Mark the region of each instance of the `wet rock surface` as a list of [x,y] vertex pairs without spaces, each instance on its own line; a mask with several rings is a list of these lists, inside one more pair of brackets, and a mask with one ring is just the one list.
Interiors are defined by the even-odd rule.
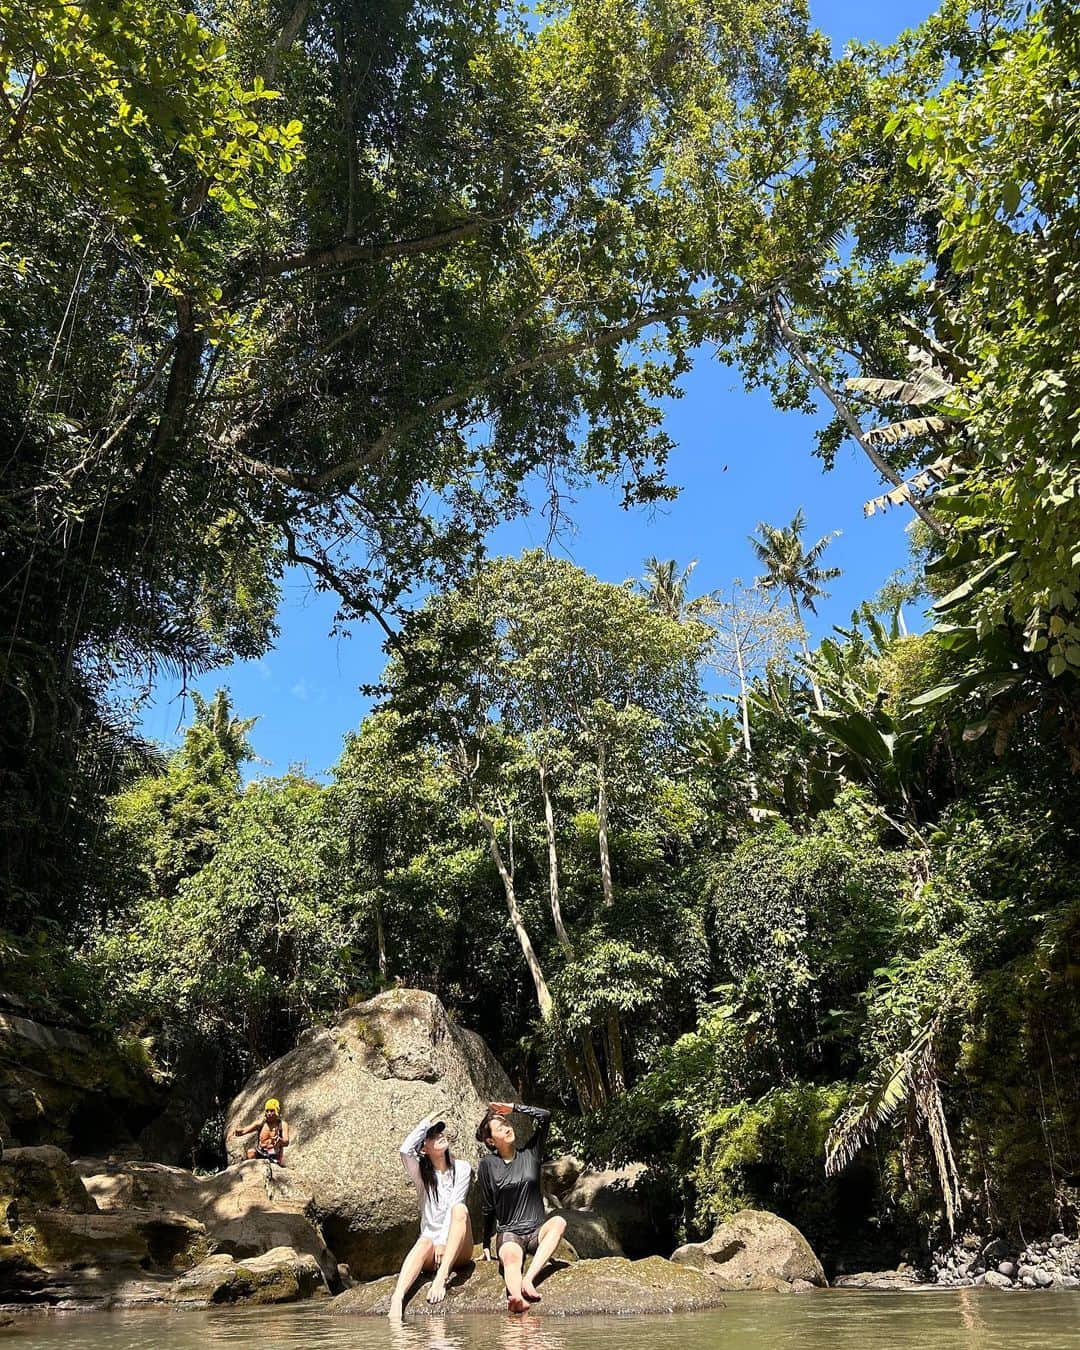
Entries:
[[[552,1266],[536,1286],[542,1298],[531,1310],[537,1314],[564,1316],[591,1314],[617,1315],[695,1311],[724,1305],[719,1282],[697,1270],[655,1256],[633,1261],[619,1256]],[[434,1308],[425,1301],[429,1283],[425,1281],[415,1289],[405,1309],[405,1316],[424,1316],[435,1312],[504,1313],[506,1306],[504,1285],[497,1263],[480,1261],[463,1268],[448,1280],[446,1301]],[[334,1299],[330,1310],[336,1314],[385,1315],[395,1281],[391,1276],[353,1288]]]

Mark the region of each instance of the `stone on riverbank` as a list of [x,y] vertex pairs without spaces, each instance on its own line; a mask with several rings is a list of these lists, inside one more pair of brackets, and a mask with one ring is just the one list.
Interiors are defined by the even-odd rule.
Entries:
[[153,1301],[163,1296],[162,1284],[205,1257],[212,1248],[203,1225],[189,1216],[160,1208],[138,1208],[102,1213],[68,1159],[58,1148],[45,1147],[7,1150],[0,1168],[0,1301],[62,1307],[107,1306]]
[[229,1254],[215,1254],[173,1281],[168,1292],[168,1301],[182,1307],[198,1308],[229,1304],[265,1305],[295,1302],[309,1297],[325,1288],[322,1272],[313,1256],[298,1253],[290,1247],[278,1247],[257,1257],[238,1262]]
[[338,1287],[337,1262],[312,1219],[315,1208],[311,1192],[289,1168],[280,1168],[263,1160],[247,1160],[213,1176],[197,1177],[185,1170],[158,1164],[107,1160],[80,1160],[75,1163],[87,1189],[102,1210],[123,1210],[132,1206],[160,1206],[197,1218],[204,1226],[216,1250],[240,1259],[257,1257],[276,1248],[290,1247],[315,1259],[329,1288]]
[[833,1282],[833,1287],[887,1292],[908,1291],[934,1287],[923,1282],[918,1274],[911,1270],[884,1270],[858,1272],[837,1276]]
[[[581,1261],[551,1269],[537,1286],[543,1300],[533,1308],[534,1313],[561,1316],[592,1314],[613,1316],[632,1314],[696,1311],[724,1305],[719,1282],[688,1266],[679,1266],[656,1255],[633,1262],[623,1256]],[[442,1311],[477,1313],[504,1313],[506,1304],[504,1287],[497,1263],[480,1261],[455,1273],[447,1285],[447,1302],[434,1308],[425,1301],[429,1283],[425,1281],[413,1293],[405,1309],[406,1315],[428,1315]],[[385,1315],[395,1282],[392,1276],[347,1290],[332,1301],[331,1311],[337,1314]]]
[[[227,1130],[259,1118],[268,1096],[281,1099],[292,1137],[286,1170],[310,1189],[326,1241],[357,1279],[370,1278],[395,1271],[416,1234],[416,1196],[401,1167],[397,1146],[419,1119],[436,1112],[449,1123],[457,1155],[476,1163],[480,1152],[473,1133],[488,1101],[512,1098],[511,1082],[479,1036],[454,1026],[433,994],[412,990],[390,990],[343,1013],[333,1025],[309,1033],[296,1048],[251,1078],[227,1112]],[[227,1140],[231,1160],[242,1156],[245,1141]]]
[[671,1258],[674,1263],[691,1266],[722,1282],[727,1289],[791,1291],[796,1282],[802,1281],[812,1286],[823,1286],[827,1283],[822,1266],[805,1238],[795,1227],[778,1216],[765,1211],[743,1210],[719,1226],[706,1242],[686,1244],[675,1251]]

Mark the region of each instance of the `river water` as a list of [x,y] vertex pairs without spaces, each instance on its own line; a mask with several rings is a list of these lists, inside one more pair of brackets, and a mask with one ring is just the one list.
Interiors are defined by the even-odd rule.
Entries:
[[0,1334],[0,1345],[17,1350],[138,1350],[165,1345],[171,1350],[212,1350],[216,1347],[275,1350],[461,1350],[1074,1350],[1080,1350],[1080,1292],[1042,1291],[1031,1293],[965,1289],[954,1291],[911,1293],[825,1291],[803,1296],[752,1294],[731,1295],[725,1308],[707,1313],[627,1318],[561,1318],[530,1314],[519,1317],[463,1315],[408,1319],[396,1329],[380,1318],[330,1316],[320,1305],[203,1312],[151,1310],[24,1317]]

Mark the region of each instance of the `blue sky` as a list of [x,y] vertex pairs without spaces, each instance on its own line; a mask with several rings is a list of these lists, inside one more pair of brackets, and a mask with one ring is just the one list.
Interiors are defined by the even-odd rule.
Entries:
[[[906,512],[863,518],[862,503],[879,490],[877,479],[855,445],[846,443],[829,474],[812,454],[814,422],[799,414],[776,412],[764,393],[746,394],[736,372],[703,355],[684,383],[685,397],[669,406],[666,428],[677,445],[669,463],[669,477],[683,488],[677,502],[658,510],[623,512],[614,489],[594,487],[580,491],[572,513],[576,529],[560,540],[562,551],[574,562],[610,582],[640,575],[645,556],[698,561],[691,593],[753,578],[756,568],[747,538],[761,520],[786,524],[800,506],[806,510],[808,539],[841,530],[827,561],[843,570],[811,631],[824,635],[906,561]],[[369,705],[357,687],[378,678],[383,665],[379,632],[371,625],[353,625],[351,638],[329,638],[335,607],[331,597],[316,593],[303,574],[295,570],[286,577],[277,646],[260,661],[238,663],[196,681],[194,687],[208,696],[220,685],[229,687],[238,714],[259,717],[251,737],[260,762],[251,767],[255,774],[281,774],[294,764],[319,777],[338,759],[344,734],[358,725]],[[811,0],[814,22],[831,36],[838,51],[850,39],[888,41],[932,12],[928,5],[908,1],[864,6],[849,0]],[[143,733],[166,745],[174,745],[192,712],[175,685],[163,680],[141,715]],[[546,542],[546,523],[538,516],[502,525],[491,540],[492,552],[511,553]]]

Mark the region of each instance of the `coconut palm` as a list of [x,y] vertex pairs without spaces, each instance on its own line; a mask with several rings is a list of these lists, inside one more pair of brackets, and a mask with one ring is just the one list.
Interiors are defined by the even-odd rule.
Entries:
[[686,592],[689,579],[698,561],[693,559],[677,576],[675,559],[663,560],[650,556],[645,562],[645,570],[640,587],[652,606],[657,612],[676,620],[682,620],[687,614]]
[[[802,615],[803,608],[816,615],[816,602],[829,596],[822,584],[841,575],[839,568],[822,568],[818,564],[830,542],[839,535],[839,530],[821,538],[808,550],[803,547],[802,534],[806,524],[803,509],[799,508],[789,525],[780,528],[759,522],[758,535],[750,535],[750,542],[758,559],[767,570],[757,580],[764,590],[786,591],[790,600],[794,619],[802,635],[803,655],[809,660],[809,650]],[[815,682],[812,687],[819,711],[823,707],[819,691]]]

